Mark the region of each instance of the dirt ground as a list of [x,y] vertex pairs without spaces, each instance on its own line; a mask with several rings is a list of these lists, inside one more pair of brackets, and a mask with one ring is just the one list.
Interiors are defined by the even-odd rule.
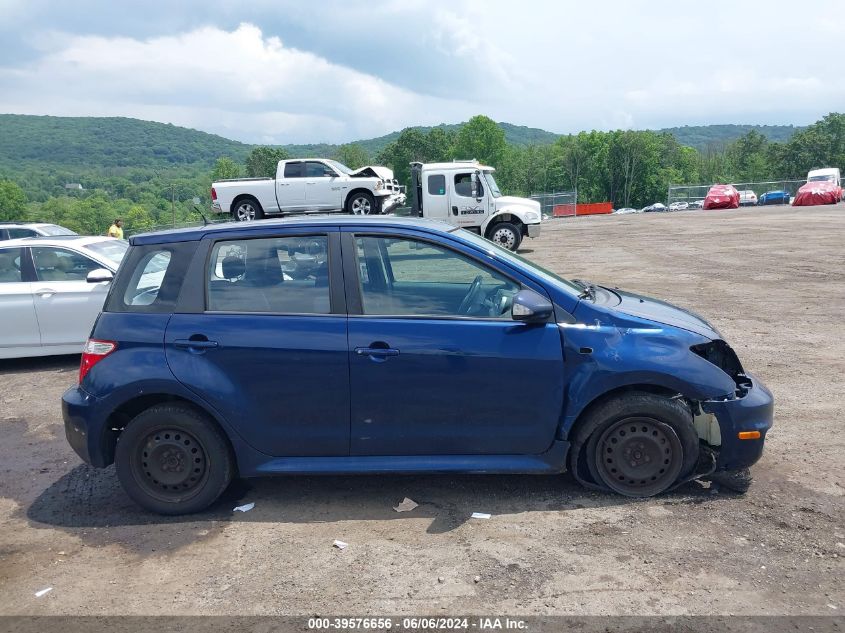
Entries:
[[[692,308],[713,321],[735,347],[745,366],[759,375],[776,395],[776,420],[749,494],[740,497],[695,482],[660,498],[638,501],[581,490],[568,476],[446,476],[296,477],[237,482],[218,505],[202,515],[169,519],[140,512],[120,491],[113,469],[97,470],[83,466],[64,440],[59,401],[61,393],[76,380],[78,357],[0,362],[0,614],[603,614],[788,614],[841,615],[845,608],[845,503],[845,336],[845,204],[821,208],[776,208],[553,220],[544,224],[542,238],[526,241],[522,254],[562,274],[649,294]],[[407,495],[420,504],[413,512],[398,514],[392,508]],[[232,514],[233,505],[255,501],[252,512]],[[490,520],[469,519],[474,510],[493,514]],[[335,538],[350,544],[343,552],[331,546]],[[54,590],[38,599],[33,593],[49,586]]]

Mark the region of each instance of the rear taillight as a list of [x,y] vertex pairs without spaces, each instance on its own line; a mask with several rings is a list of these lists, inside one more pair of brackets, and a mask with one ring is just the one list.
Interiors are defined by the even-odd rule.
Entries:
[[216,201],[217,200],[217,196],[216,191],[214,187],[212,187],[211,190],[211,197],[212,201]]
[[84,378],[92,367],[116,350],[117,346],[117,342],[93,339],[89,339],[83,349],[79,372],[79,383],[81,384]]

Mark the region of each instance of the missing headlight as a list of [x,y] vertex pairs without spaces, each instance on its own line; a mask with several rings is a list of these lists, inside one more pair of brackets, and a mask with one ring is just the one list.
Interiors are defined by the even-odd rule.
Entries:
[[725,341],[717,339],[703,344],[693,346],[689,349],[698,355],[719,368],[726,373],[733,379],[737,386],[737,396],[740,397],[745,395],[750,387],[750,382],[736,354],[733,350]]

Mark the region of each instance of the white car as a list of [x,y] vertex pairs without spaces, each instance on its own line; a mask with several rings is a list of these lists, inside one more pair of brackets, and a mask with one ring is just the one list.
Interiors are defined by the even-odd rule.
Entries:
[[0,242],[0,313],[3,325],[0,329],[0,358],[9,358],[80,353],[105,300],[111,278],[128,248],[127,241],[104,237],[72,236],[22,238]]
[[55,224],[42,223],[2,222],[0,222],[0,241],[29,237],[44,236],[77,235],[74,231]]
[[758,198],[756,194],[753,190],[739,190],[740,198],[740,206],[754,206],[758,204]]
[[677,201],[670,204],[668,208],[669,211],[674,211],[687,210],[690,206],[688,202],[684,201]]
[[634,214],[638,214],[643,212],[638,209],[627,207],[614,210],[613,213],[615,215]]

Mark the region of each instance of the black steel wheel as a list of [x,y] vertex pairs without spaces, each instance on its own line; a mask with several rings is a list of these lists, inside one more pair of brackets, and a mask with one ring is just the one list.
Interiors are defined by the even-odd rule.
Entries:
[[158,513],[176,515],[200,511],[214,502],[227,487],[234,475],[234,462],[228,440],[212,419],[186,404],[167,403],[153,406],[137,415],[127,426],[119,436],[115,454],[115,462],[118,478],[126,493],[137,503],[147,509]]
[[614,491],[627,496],[652,496],[665,490],[676,481],[683,465],[683,451],[680,440],[672,427],[655,419],[643,417],[632,417],[619,420],[604,430],[595,444],[595,461],[597,473],[603,482]]

